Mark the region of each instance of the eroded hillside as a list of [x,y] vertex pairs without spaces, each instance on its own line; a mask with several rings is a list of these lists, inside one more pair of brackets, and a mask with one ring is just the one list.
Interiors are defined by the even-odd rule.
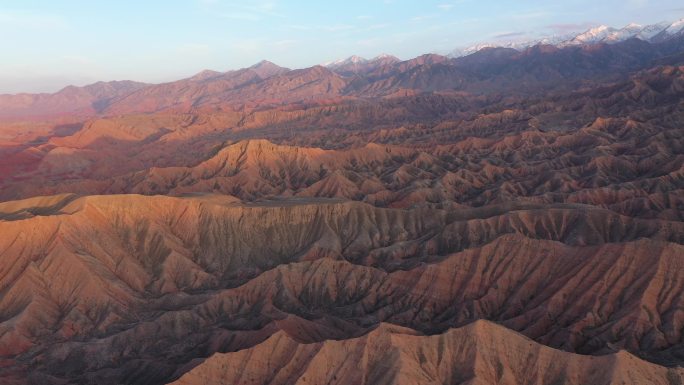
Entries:
[[684,360],[684,75],[680,38],[651,44],[630,39],[617,44],[559,48],[539,45],[525,50],[486,50],[457,60],[429,54],[405,62],[388,56],[372,63],[290,70],[268,62],[226,73],[206,71],[188,79],[157,85],[122,82],[67,89],[55,94],[0,97],[0,251],[0,382],[11,384],[198,384],[202,383],[345,384],[682,384]]

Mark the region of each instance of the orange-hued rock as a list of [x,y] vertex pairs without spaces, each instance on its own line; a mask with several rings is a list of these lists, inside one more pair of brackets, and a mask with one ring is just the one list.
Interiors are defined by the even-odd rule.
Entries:
[[17,201],[0,202],[0,220],[12,220],[21,219],[38,215],[55,215],[61,209],[72,201],[78,197],[74,194],[64,194],[52,196],[40,196]]
[[[280,196],[305,196],[352,199],[384,207],[471,207],[509,202],[577,203],[606,208],[628,216],[682,220],[682,189],[684,185],[684,134],[678,121],[684,117],[677,103],[684,94],[684,71],[670,66],[635,75],[629,82],[557,97],[549,101],[511,101],[513,105],[481,110],[482,99],[450,95],[425,95],[372,102],[361,101],[313,106],[299,105],[214,112],[135,114],[95,119],[61,135],[49,134],[39,144],[16,142],[0,150],[7,176],[0,174],[0,198],[13,199],[64,193],[95,194],[128,193],[178,195],[190,193],[224,193],[249,201]],[[637,99],[633,95],[634,89],[646,87]]]
[[551,347],[584,354],[609,354],[623,349],[658,364],[681,363],[681,312],[684,281],[679,278],[684,256],[684,224],[654,219],[637,219],[582,205],[507,204],[470,209],[383,209],[357,202],[305,197],[245,203],[221,194],[178,197],[127,195],[77,197],[69,195],[2,203],[0,225],[0,354],[6,363],[0,374],[34,383],[84,382],[99,383],[155,383],[174,380],[215,352],[231,352],[256,346],[281,329],[302,343],[355,338],[386,322],[430,335],[486,318]]
[[371,64],[289,70],[267,62],[234,72],[204,71],[188,79],[163,84],[103,83],[47,95],[0,96],[0,384],[163,384],[178,380],[203,383],[278,383],[641,384],[681,385],[684,360],[684,130],[684,66],[660,66],[642,70],[657,60],[681,65],[674,42],[652,45],[634,40],[618,44],[562,48],[538,46],[522,52],[492,49],[461,60],[430,54],[403,63],[387,57]]
[[681,382],[684,378],[684,370],[677,368],[670,369],[649,363],[623,351],[599,357],[585,356],[560,351],[539,344],[517,333],[488,321],[477,321],[467,326],[449,330],[440,335],[426,336],[413,330],[382,323],[365,336],[341,341],[330,340],[318,343],[303,344],[286,332],[278,332],[260,344],[238,352],[214,355],[173,383],[177,385],[214,384],[218,385],[261,384],[283,385],[290,384],[383,384],[410,385],[457,384],[488,385],[492,384],[513,385],[533,384],[604,385],[639,384],[669,385]]

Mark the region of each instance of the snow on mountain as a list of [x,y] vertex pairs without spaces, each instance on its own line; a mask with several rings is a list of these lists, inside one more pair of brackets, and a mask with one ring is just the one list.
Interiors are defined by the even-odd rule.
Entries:
[[635,38],[651,42],[661,41],[684,33],[684,18],[672,23],[666,22],[644,26],[633,23],[621,28],[615,28],[604,25],[597,26],[576,35],[552,36],[532,40],[512,41],[489,43],[482,43],[463,49],[454,50],[449,56],[452,57],[459,57],[466,56],[485,48],[501,47],[502,48],[511,48],[521,50],[539,44],[546,44],[561,47],[596,44],[603,43],[612,44]]
[[372,59],[366,59],[359,56],[352,56],[348,58],[335,61],[324,64],[322,65],[342,75],[348,75],[371,72],[381,67],[398,63],[401,60],[389,54],[382,54]]
[[[480,43],[466,48],[456,49],[447,56],[453,58],[467,56],[486,48],[509,48],[521,50],[540,44],[562,47],[597,44],[601,43],[612,44],[635,38],[650,42],[658,42],[680,35],[684,35],[684,18],[672,23],[665,22],[649,25],[643,25],[632,23],[620,28],[616,28],[604,25],[596,26],[578,34],[552,35],[534,39],[527,39]],[[334,70],[347,70],[357,73],[359,69],[374,65],[399,62],[401,60],[391,55],[383,54],[371,59],[366,59],[356,55],[346,58],[324,63],[321,65]]]
[[368,59],[355,55],[354,55],[347,58],[321,64],[325,67],[333,68],[340,67],[348,65],[361,64],[368,62]]
[[673,23],[665,28],[663,32],[664,32],[669,35],[673,35],[680,34],[684,33],[684,18]]
[[375,61],[384,60],[388,59],[392,61],[396,60],[400,60],[399,59],[392,55],[383,53],[384,54],[381,54],[372,59],[371,60],[371,61]]
[[[674,24],[664,23],[665,22],[646,26],[641,29],[636,36],[638,38],[644,40],[650,40],[654,38],[654,37]],[[683,18],[680,22],[684,20]]]
[[[603,25],[596,27],[592,28],[576,36],[571,40],[560,44],[565,45],[574,45],[595,44],[605,40],[612,36],[617,39],[619,35],[619,30]],[[626,35],[630,32],[624,31]]]
[[499,44],[484,43],[475,45],[464,49],[452,51],[448,56],[451,57],[461,57],[470,55],[483,49],[490,48],[499,48],[497,47],[506,48],[516,48],[519,43],[513,42],[507,42],[509,43]]

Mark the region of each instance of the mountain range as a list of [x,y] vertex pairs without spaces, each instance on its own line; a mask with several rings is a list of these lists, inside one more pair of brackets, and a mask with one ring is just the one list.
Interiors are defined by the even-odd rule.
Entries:
[[[467,56],[452,58],[429,53],[404,62],[390,55],[382,55],[370,60],[355,57],[321,66],[292,70],[264,61],[248,68],[227,72],[203,71],[189,78],[163,84],[147,84],[131,82],[102,82],[84,87],[68,87],[54,94],[36,94],[0,95],[0,120],[13,121],[50,119],[69,116],[81,117],[164,111],[231,110],[298,103],[318,104],[344,100],[354,100],[429,92],[464,92],[470,94],[522,93],[531,94],[549,89],[572,89],[579,82],[624,80],[626,74],[656,65],[677,63],[684,44],[684,36],[678,23],[673,23],[647,41],[627,37],[621,31],[602,27],[577,36],[572,39],[583,44],[538,44],[519,50],[508,48],[483,48]],[[642,31],[653,27],[632,29]]]
[[466,56],[486,48],[510,48],[521,50],[537,45],[552,45],[558,47],[577,46],[604,43],[611,44],[625,41],[631,39],[637,39],[649,42],[660,42],[680,36],[684,34],[684,18],[672,23],[668,22],[646,25],[631,23],[621,28],[616,28],[604,25],[593,27],[579,34],[552,35],[530,40],[500,42],[482,43],[463,49],[454,50],[448,56],[454,58]]
[[54,94],[0,95],[0,384],[403,384],[674,385],[684,383],[684,36],[636,38],[611,40],[616,31],[598,29],[582,44],[536,44],[523,49],[485,48],[462,58],[427,54],[406,61],[384,54],[368,61],[357,57],[302,69],[288,69],[266,61],[233,72],[204,71],[187,78],[161,84],[114,82],[67,88]]

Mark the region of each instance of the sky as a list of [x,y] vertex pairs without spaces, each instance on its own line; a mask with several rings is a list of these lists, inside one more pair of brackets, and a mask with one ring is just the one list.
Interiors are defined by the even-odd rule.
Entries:
[[204,69],[224,71],[246,67],[264,59],[289,68],[301,68],[353,55],[370,58],[386,52],[406,60],[425,53],[445,53],[479,43],[578,32],[600,24],[620,27],[632,22],[643,24],[677,20],[684,17],[684,4],[679,0],[494,0],[370,0],[325,1],[264,0],[248,1],[220,0],[13,0],[0,0],[0,93],[39,92],[54,92],[69,84],[82,85],[101,80],[132,80],[157,83],[187,77]]

